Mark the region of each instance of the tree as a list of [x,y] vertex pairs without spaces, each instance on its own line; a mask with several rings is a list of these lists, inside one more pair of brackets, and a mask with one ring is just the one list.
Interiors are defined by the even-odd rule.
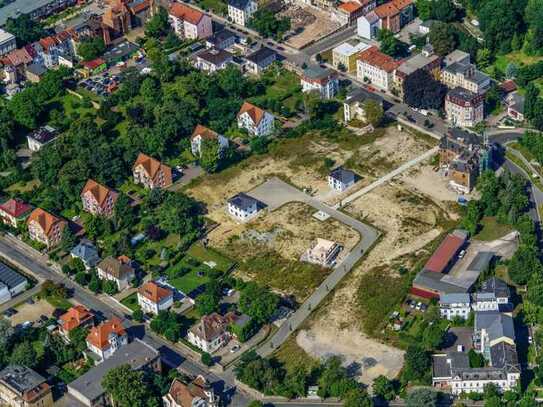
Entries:
[[444,336],[446,332],[440,325],[439,323],[432,323],[427,326],[423,333],[423,340],[422,342],[426,349],[431,350],[437,349],[442,344]]
[[144,314],[141,308],[141,307],[138,306],[133,312],[132,314],[132,318],[137,322],[143,322],[144,320]]
[[254,29],[262,36],[267,38],[272,37],[279,41],[283,36],[291,27],[290,18],[279,18],[270,10],[266,8],[261,8],[256,11],[249,22],[249,27]]
[[403,378],[409,381],[416,380],[420,380],[424,378],[429,372],[430,366],[430,358],[428,354],[421,346],[417,345],[412,345],[408,347],[406,352],[404,356],[404,365]]
[[81,57],[83,61],[90,61],[95,59],[102,55],[105,51],[106,47],[102,37],[89,37],[82,40],[79,45],[77,49],[77,54]]
[[114,217],[113,217],[116,230],[119,230],[134,224],[135,218],[134,210],[131,205],[131,201],[129,197],[124,193],[120,193],[118,196],[114,206],[114,210],[113,211]]
[[437,392],[432,389],[423,388],[419,388],[412,391],[408,396],[406,400],[406,407],[436,407],[438,404],[438,396]]
[[88,282],[88,276],[86,272],[84,271],[80,271],[76,273],[75,277],[75,281],[80,285],[85,286]]
[[252,400],[248,406],[249,407],[264,407],[264,405],[261,401],[255,400],[253,402]]
[[543,274],[543,268],[538,258],[536,248],[521,245],[510,260],[508,272],[510,279],[516,284],[523,285],[527,283],[531,275],[536,274]]
[[532,81],[527,85],[526,90],[525,98],[524,113],[525,117],[529,120],[531,120],[535,117],[536,113],[536,105],[539,98],[539,90],[536,85]]
[[474,351],[472,348],[468,353],[469,361],[470,368],[480,368],[485,366],[485,359],[483,355]]
[[526,5],[526,1],[502,0],[488,0],[480,3],[477,14],[484,40],[485,46],[493,52],[508,53],[511,49],[511,42],[515,33],[520,33],[524,32],[524,20],[523,16]]
[[30,18],[29,14],[23,13],[16,18],[8,18],[5,25],[5,30],[13,34],[16,38],[18,47],[22,47],[28,44],[39,40],[47,35],[46,31],[41,23]]
[[377,101],[369,99],[364,104],[364,109],[366,121],[374,127],[376,128],[380,126],[383,120],[384,116],[384,111],[381,103],[378,103]]
[[447,55],[455,49],[457,45],[457,41],[455,35],[454,29],[448,24],[440,22],[435,22],[431,27],[429,35],[429,40],[434,50],[438,55],[443,56]]
[[144,384],[145,382],[144,372],[138,370],[134,370],[127,364],[109,370],[104,377],[101,384],[107,394],[109,394],[116,407],[149,407],[154,398],[150,392],[149,387]]
[[380,375],[374,379],[372,388],[375,395],[387,401],[393,400],[395,397],[395,392],[396,394],[394,383],[385,376]]
[[449,23],[455,21],[458,17],[458,12],[454,3],[450,0],[443,0],[439,1],[435,1],[430,3],[430,19],[437,20],[442,22]]
[[373,403],[371,399],[368,395],[366,391],[365,391],[360,388],[353,390],[349,391],[344,397],[342,401],[344,407],[373,407]]
[[211,294],[205,293],[200,295],[196,299],[196,307],[198,311],[201,315],[207,315],[217,310],[219,306],[220,300],[217,296]]
[[88,287],[92,292],[97,293],[101,290],[101,282],[95,270],[90,274],[90,278],[89,282]]
[[163,7],[159,6],[157,11],[153,17],[146,22],[145,29],[145,35],[148,37],[157,38],[157,39],[167,35],[170,30],[170,25],[168,19],[168,14],[167,10]]
[[506,78],[510,79],[514,79],[517,75],[519,70],[519,68],[517,64],[513,62],[510,62],[506,67],[505,74]]
[[201,362],[206,366],[212,366],[213,364],[213,359],[211,355],[209,353],[205,352],[201,354]]
[[203,139],[201,143],[201,153],[199,161],[202,167],[209,173],[215,172],[219,169],[221,161],[221,154],[219,142],[215,139],[211,140],[207,139]]
[[199,215],[199,207],[196,201],[183,193],[167,193],[166,197],[158,209],[156,214],[160,227],[167,232],[182,235],[193,234],[197,234],[198,230],[202,223],[202,219]]
[[380,29],[378,35],[378,39],[380,42],[380,49],[383,53],[388,55],[392,57],[400,57],[405,55],[407,51],[406,45],[396,38],[390,30],[386,29]]
[[404,83],[404,100],[409,106],[422,109],[438,109],[442,107],[447,90],[447,87],[438,81],[435,80],[430,73],[425,70],[418,70],[407,77]]
[[38,365],[37,354],[30,341],[24,341],[14,346],[10,359],[10,363],[16,365],[21,365],[33,369]]
[[74,347],[77,351],[82,352],[87,348],[86,339],[90,329],[80,326],[74,329],[69,332],[69,336],[70,342]]
[[268,321],[271,316],[275,311],[278,303],[278,299],[276,295],[270,292],[267,288],[257,285],[256,283],[250,282],[246,286],[241,292],[240,295],[239,307],[242,312],[250,316],[260,323],[264,323]]
[[487,67],[491,64],[492,60],[492,55],[491,51],[487,48],[482,48],[477,51],[476,61],[478,69],[479,68],[483,69]]

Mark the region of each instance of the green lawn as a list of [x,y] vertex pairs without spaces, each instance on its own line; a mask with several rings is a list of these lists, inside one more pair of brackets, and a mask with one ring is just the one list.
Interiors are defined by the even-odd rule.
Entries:
[[160,257],[162,249],[164,248],[175,251],[180,240],[180,236],[176,234],[170,234],[163,239],[158,241],[146,240],[138,245],[135,255],[136,260],[142,264],[158,266],[162,261]]
[[199,244],[195,244],[188,250],[187,254],[201,262],[212,262],[216,263],[215,269],[222,272],[226,272],[233,266],[235,262],[212,248],[206,248]]
[[209,282],[209,278],[205,275],[199,277],[197,269],[192,269],[187,273],[180,277],[168,280],[169,284],[170,284],[180,291],[187,295],[208,282]]
[[53,306],[53,307],[58,308],[63,310],[67,310],[73,306],[74,305],[65,298],[50,296],[45,298],[47,302]]
[[226,15],[228,11],[228,7],[226,2],[219,0],[198,0],[197,2],[198,6],[206,10],[211,10],[220,15]]
[[31,181],[24,183],[26,182],[21,181],[11,185],[5,190],[8,192],[23,193],[32,191],[34,188],[39,186],[40,182],[37,180],[31,180]]
[[493,65],[496,69],[503,73],[505,73],[506,68],[509,63],[512,62],[520,66],[533,64],[543,60],[543,56],[529,56],[525,54],[521,51],[517,51],[502,55],[497,56]]
[[504,236],[512,231],[512,226],[508,225],[499,224],[495,217],[484,217],[481,222],[482,227],[478,234],[474,236],[475,239],[485,241],[490,241],[498,239]]
[[134,293],[121,300],[121,303],[133,311],[139,309],[138,301],[137,297],[137,293]]

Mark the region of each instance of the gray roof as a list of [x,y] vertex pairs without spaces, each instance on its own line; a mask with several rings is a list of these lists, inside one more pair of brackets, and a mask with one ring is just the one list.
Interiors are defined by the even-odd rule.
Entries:
[[80,393],[89,400],[95,400],[104,394],[104,390],[101,384],[103,378],[108,371],[121,365],[128,364],[134,369],[139,369],[147,365],[159,356],[159,352],[151,346],[136,338],[134,341],[118,349],[112,356],[90,370],[68,385],[68,393],[71,389]]
[[303,75],[308,78],[315,80],[322,79],[326,78],[333,74],[332,70],[328,68],[323,68],[318,65],[312,65],[303,70]]
[[262,64],[264,62],[268,62],[273,56],[273,61],[270,62],[272,62],[276,59],[277,55],[277,53],[271,49],[267,47],[261,47],[260,49],[251,54],[246,57],[246,59],[258,65]]
[[470,304],[470,295],[467,293],[451,293],[447,294],[444,294],[440,296],[440,304],[466,303]]
[[258,200],[242,192],[236,195],[228,200],[228,204],[229,203],[243,210],[247,209],[251,207],[256,204],[258,206],[259,202]]
[[[432,367],[433,372],[432,373],[433,377],[452,377],[454,374],[466,369],[469,369],[469,357],[467,353],[452,351],[445,354],[433,355],[432,358],[433,362]],[[449,364],[448,359],[450,362]]]
[[0,262],[0,282],[6,285],[10,289],[11,289],[29,281],[25,277],[11,268],[5,264]]
[[506,314],[495,311],[488,312],[475,312],[475,325],[474,329],[477,333],[483,329],[486,330],[490,341],[503,337],[506,337],[515,340],[515,336],[514,323],[512,317]]
[[47,72],[47,68],[42,64],[34,63],[26,67],[26,71],[30,72],[37,76],[40,76],[46,73]]
[[0,371],[0,380],[13,390],[19,395],[38,386],[45,381],[45,378],[40,375],[31,369],[20,365],[11,365]]
[[94,245],[89,242],[81,242],[71,250],[72,257],[80,258],[84,263],[88,263],[92,267],[97,264],[100,260],[97,249]]
[[333,170],[332,170],[329,176],[344,184],[349,184],[354,182],[356,178],[356,174],[352,171],[342,168],[344,167],[339,167]]
[[238,326],[241,327],[245,326],[251,319],[251,317],[245,314],[242,314],[238,316],[234,323]]
[[490,348],[490,359],[493,367],[498,368],[504,368],[508,371],[516,371],[520,372],[517,351],[515,346],[509,344],[504,342],[500,342]]
[[484,293],[488,293],[492,294],[496,297],[505,298],[509,298],[510,294],[510,290],[507,284],[503,280],[493,277],[484,281],[481,286],[479,292]]
[[419,53],[405,60],[397,69],[408,76],[416,71],[425,67],[436,60],[439,59],[439,55],[431,55],[427,57],[421,53]]
[[15,18],[23,14],[29,14],[42,7],[47,5],[51,3],[54,3],[58,0],[17,0],[1,8],[0,9],[0,25],[4,25],[9,17]]
[[495,254],[494,252],[482,251],[477,253],[477,254],[470,264],[468,265],[467,270],[470,271],[475,271],[480,273],[486,270],[489,266]]
[[228,0],[228,5],[240,10],[244,10],[248,7],[249,3],[253,0]]
[[210,48],[202,51],[195,56],[200,58],[214,65],[220,65],[230,60],[233,58],[233,54],[221,49]]
[[364,102],[367,100],[372,100],[382,104],[383,100],[377,95],[373,93],[369,92],[362,88],[355,88],[348,94],[345,100],[345,103],[350,104],[356,102]]
[[464,292],[468,292],[468,288],[463,286],[463,282],[451,276],[426,270],[423,270],[418,273],[413,282],[413,284],[446,294]]
[[456,87],[453,89],[449,90],[447,96],[457,98],[455,99],[460,99],[464,101],[469,102],[478,97],[480,96],[477,94],[461,87]]
[[43,126],[34,131],[30,134],[27,136],[43,144],[53,140],[54,139],[58,136],[58,132],[53,127],[49,126]]
[[222,42],[233,37],[237,39],[237,35],[233,32],[227,29],[222,29],[222,30],[214,34],[210,37],[206,39],[206,42],[208,42],[214,45],[217,45]]

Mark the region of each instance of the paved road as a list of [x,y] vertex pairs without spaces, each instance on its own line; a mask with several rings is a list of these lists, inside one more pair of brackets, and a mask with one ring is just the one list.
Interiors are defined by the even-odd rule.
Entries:
[[290,202],[303,202],[318,210],[326,213],[337,220],[349,226],[360,233],[361,238],[358,243],[344,259],[343,261],[335,266],[332,272],[304,303],[287,319],[273,336],[256,351],[262,356],[268,356],[287,339],[291,332],[295,331],[308,317],[311,313],[345,276],[354,266],[362,256],[373,244],[377,239],[379,234],[377,230],[359,221],[344,213],[337,210],[302,192],[292,186],[277,178],[273,178],[248,193],[263,202],[272,210]]
[[34,250],[16,239],[8,236],[0,236],[0,255],[21,268],[39,278],[64,284],[73,294],[72,298],[95,312],[99,317],[108,318],[115,316],[121,319],[131,336],[140,338],[160,352],[162,360],[168,365],[193,375],[201,374],[206,377],[220,389],[224,390],[230,406],[245,406],[250,402],[250,398],[235,390],[234,379],[231,373],[224,375],[215,374],[211,373],[204,367],[186,357],[179,348],[172,346],[172,344],[151,332],[145,330],[145,326],[134,323],[126,318],[124,314],[105,303],[92,293],[84,289],[62,274],[54,271],[44,263],[43,257]]

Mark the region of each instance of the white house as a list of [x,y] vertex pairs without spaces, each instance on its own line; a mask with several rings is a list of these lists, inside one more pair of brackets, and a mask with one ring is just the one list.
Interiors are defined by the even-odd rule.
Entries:
[[0,263],[0,304],[10,300],[12,298],[21,293],[25,291],[28,285],[28,281],[25,277],[14,270],[10,267],[3,263]]
[[358,18],[357,21],[357,33],[359,37],[367,39],[373,39],[377,37],[379,29],[381,28],[381,20],[375,12],[371,11],[365,15]]
[[251,136],[266,136],[272,133],[274,129],[274,116],[270,113],[248,102],[244,102],[237,116],[238,128],[246,129]]
[[250,73],[258,75],[264,71],[270,66],[277,60],[277,53],[271,49],[267,47],[261,47],[260,49],[249,55],[245,57],[245,70]]
[[473,295],[473,302],[472,306],[475,311],[509,311],[510,299],[510,291],[507,285],[503,280],[493,277],[482,283],[480,290]]
[[213,34],[211,17],[198,10],[191,7],[183,3],[174,2],[170,5],[169,12],[169,20],[174,31],[179,37],[194,40],[208,38]]
[[58,136],[58,132],[53,127],[49,126],[44,126],[36,130],[27,136],[27,140],[29,149],[34,152],[39,151],[42,147],[56,139]]
[[393,81],[393,75],[395,70],[398,66],[398,63],[391,57],[383,53],[377,48],[377,47],[373,46],[366,49],[359,54],[357,64],[357,78],[372,85],[384,90],[388,90],[391,88]]
[[342,167],[335,168],[337,169],[332,170],[328,177],[328,183],[330,188],[338,192],[342,192],[351,186],[356,182],[356,174],[349,170],[347,170]]
[[104,259],[98,264],[96,268],[98,276],[101,279],[107,280],[115,282],[119,291],[121,291],[129,286],[130,282],[135,278],[135,270],[130,266],[111,256]]
[[345,99],[343,104],[344,110],[344,123],[349,123],[351,120],[356,119],[365,121],[366,119],[365,105],[367,101],[372,101],[382,106],[383,102],[381,98],[376,95],[361,88],[355,88],[352,92],[347,95]]
[[256,199],[244,193],[239,193],[228,200],[227,205],[227,210],[230,215],[238,221],[245,222],[251,219],[257,215],[258,211],[262,209],[263,205]]
[[118,348],[127,344],[128,342],[128,335],[122,324],[121,320],[115,317],[114,317],[91,329],[86,339],[88,349],[100,358],[100,361],[104,361],[113,355]]
[[302,74],[300,80],[303,92],[307,92],[316,91],[320,94],[321,98],[328,99],[333,98],[337,93],[339,89],[339,82],[337,74],[333,71],[329,69],[325,69],[318,66],[314,66],[305,69]]
[[227,138],[202,125],[197,125],[192,135],[191,140],[191,150],[193,155],[197,157],[201,157],[201,148],[203,140],[210,140],[218,142],[219,153],[220,156],[224,150],[228,148],[229,142]]
[[233,312],[229,312],[225,316],[215,313],[203,316],[199,322],[190,329],[187,338],[190,343],[207,353],[212,353],[214,352],[223,346],[230,340],[231,336],[227,329],[228,325],[236,321],[238,317]]
[[212,73],[224,69],[233,62],[233,54],[227,51],[219,49],[209,48],[211,49],[205,49],[194,56],[194,66],[198,69],[208,73]]
[[157,314],[161,311],[169,309],[173,304],[173,292],[171,289],[160,286],[155,282],[151,281],[144,284],[139,288],[137,295],[139,305],[144,313]]
[[174,379],[167,394],[162,397],[164,407],[218,407],[220,403],[220,398],[214,391],[213,386],[209,384],[203,376],[199,374],[191,383],[187,384],[178,379]]
[[333,265],[338,255],[341,250],[341,246],[335,242],[320,238],[317,238],[315,242],[311,248],[307,250],[305,254],[302,256],[302,260],[305,261],[323,266],[324,267],[329,267]]
[[451,320],[457,317],[464,319],[468,318],[471,308],[470,306],[471,302],[470,295],[467,293],[452,293],[440,295],[439,305],[441,317]]
[[228,0],[228,16],[231,21],[236,24],[241,26],[245,26],[253,14],[257,11],[258,7],[257,2],[253,0]]

